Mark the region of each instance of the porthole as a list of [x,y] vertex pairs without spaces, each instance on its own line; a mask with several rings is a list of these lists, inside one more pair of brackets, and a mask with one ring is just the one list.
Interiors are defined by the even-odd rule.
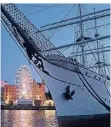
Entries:
[[84,73],[87,75],[88,73],[89,72]]

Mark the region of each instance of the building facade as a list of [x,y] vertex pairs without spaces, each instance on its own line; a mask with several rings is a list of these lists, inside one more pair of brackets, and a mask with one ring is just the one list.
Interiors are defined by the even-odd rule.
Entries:
[[6,104],[13,103],[11,104],[15,103],[16,99],[17,99],[17,95],[16,86],[14,85],[5,85],[4,88],[4,101]]
[[4,86],[6,85],[10,85],[6,82],[8,81],[0,81],[1,93],[1,102],[5,103],[4,102]]
[[49,92],[45,93],[45,97],[44,106],[54,106],[54,102],[50,92],[48,91]]
[[[7,104],[12,103],[10,104],[14,104],[16,101],[16,100],[20,99],[19,96],[19,88],[14,85],[9,85],[8,83],[4,85],[2,89],[3,89],[2,92],[3,95],[2,100]],[[30,98],[34,101],[35,105],[43,105],[45,100],[45,87],[44,82],[40,83],[37,83],[34,79],[33,82],[31,86],[32,86],[32,90],[31,88],[32,92],[32,98]]]
[[36,106],[37,105],[43,105],[43,104],[45,100],[45,86],[43,80],[42,83],[36,83],[35,79],[34,81],[33,79],[33,83],[32,88],[33,86],[32,91],[32,98],[34,101]]

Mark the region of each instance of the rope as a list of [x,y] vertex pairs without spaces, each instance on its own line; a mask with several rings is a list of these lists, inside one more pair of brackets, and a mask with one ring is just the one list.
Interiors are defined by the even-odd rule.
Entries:
[[83,80],[82,79],[78,73],[78,75],[83,84],[87,89],[92,96],[98,101],[100,102],[98,103],[101,103],[102,105],[102,103],[91,91],[85,84]]
[[[14,37],[13,37],[9,31],[4,24],[2,20],[2,23],[5,28],[14,41],[23,54],[28,61],[29,61],[29,60],[26,55],[18,44]],[[51,77],[52,78],[65,83],[73,85],[80,87],[82,86],[78,85],[68,82],[64,81],[52,76],[45,73],[47,75]],[[36,71],[38,73],[34,65],[32,64]],[[39,67],[38,69],[40,70]],[[32,61],[32,63],[33,63],[33,62]],[[41,71],[42,71],[42,70],[41,69]]]
[[102,75],[102,78],[106,89],[110,97],[110,92],[109,92],[107,87],[105,83],[105,81],[103,77]]
[[96,61],[97,61],[96,57],[93,52],[88,43],[87,44],[93,55]]
[[29,60],[26,55],[20,47],[18,43],[17,42],[8,29],[5,25],[1,19],[3,25],[9,34],[12,38],[13,40],[21,51],[27,60],[29,61]]
[[[68,82],[62,80],[52,76],[47,74],[46,72],[45,74],[52,78],[61,82],[65,83],[79,87],[80,87],[82,86],[78,85]],[[36,71],[38,74],[38,72],[35,66],[32,64]],[[39,67],[38,69],[40,70]],[[42,70],[41,69],[41,71],[42,71]]]
[[[93,94],[94,97],[98,100],[107,110],[110,111],[110,107],[105,104],[105,102],[99,96],[90,85],[85,78],[79,68],[78,68],[82,77],[83,77],[86,82],[95,94],[95,95],[93,93],[91,93],[91,91],[90,92],[91,94]],[[64,83],[72,84],[73,83],[65,82],[65,81],[56,78],[52,76],[47,74],[49,76],[59,81],[64,82]],[[3,24],[7,31],[8,31],[9,34],[9,33],[13,40],[14,40],[14,42],[16,42],[13,36],[11,35],[11,33],[8,31],[8,29],[5,27],[5,25]],[[25,54],[24,54],[24,52],[21,50],[20,46],[16,43],[17,45],[19,47],[23,54],[26,58],[28,60]],[[73,85],[79,86],[80,87],[80,85],[73,84]],[[86,88],[88,87],[85,84]],[[36,69],[35,67],[34,68]],[[77,73],[79,75],[78,73]],[[98,96],[96,97],[96,96]],[[3,22],[2,22],[3,23]],[[78,66],[77,67],[78,67]],[[36,70],[37,71],[37,70]],[[80,77],[80,76],[79,76]],[[96,95],[96,96],[95,96]],[[98,98],[97,98],[98,97]],[[98,99],[99,98],[99,99]]]
[[78,45],[76,53],[74,57],[74,59],[76,59],[77,53],[79,49],[79,45]]
[[[59,24],[59,26],[68,15],[71,11],[73,9],[74,5],[72,5],[72,6],[68,12],[64,17],[63,19]],[[48,40],[51,39],[55,32],[59,29],[61,28],[58,28],[54,29],[54,30],[48,39]]]
[[[88,87],[85,85],[85,83],[83,83],[84,85],[87,89],[93,96],[97,100],[98,100],[99,103],[101,103],[107,110],[110,111],[110,107],[106,105],[106,103],[99,96],[94,90],[85,78],[80,70],[79,67],[76,62],[76,65],[79,71],[80,71],[80,73],[77,73],[79,77],[81,76],[79,74],[81,74],[82,77],[82,76],[88,85],[91,89],[93,91],[93,93],[88,89]],[[81,81],[83,82],[83,80],[80,78]],[[76,67],[75,68],[76,69]],[[93,94],[93,93],[95,93]],[[94,95],[94,94],[96,94]],[[74,65],[75,66],[75,65]],[[96,95],[96,96],[95,96]]]
[[20,5],[21,7],[21,5],[25,7],[31,7],[34,8],[32,7],[38,8],[36,7],[40,8],[43,8],[50,7],[52,6],[42,5],[35,5],[31,4],[33,5],[25,4],[17,4],[15,5]]
[[57,7],[58,6],[62,6],[58,4],[56,5],[52,5],[54,6],[47,7],[38,11],[31,13],[25,16],[27,16],[27,17],[32,15],[35,14],[36,14],[45,10],[47,10],[51,8]]

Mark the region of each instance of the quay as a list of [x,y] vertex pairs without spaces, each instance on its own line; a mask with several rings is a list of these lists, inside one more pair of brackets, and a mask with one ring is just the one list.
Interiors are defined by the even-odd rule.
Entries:
[[12,106],[1,105],[1,110],[55,110],[55,106],[26,106],[22,105]]

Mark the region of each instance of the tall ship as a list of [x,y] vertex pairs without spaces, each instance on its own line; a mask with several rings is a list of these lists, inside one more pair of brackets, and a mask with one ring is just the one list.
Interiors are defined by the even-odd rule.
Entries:
[[[66,19],[53,23],[44,26],[39,31],[27,18],[17,7],[16,5],[12,4],[1,4],[1,16],[2,22],[4,26],[8,32],[17,44],[21,50],[23,54],[32,65],[40,76],[44,81],[50,91],[55,104],[58,121],[60,127],[76,127],[85,125],[89,124],[89,126],[98,127],[103,124],[107,127],[110,126],[109,118],[110,110],[110,71],[108,76],[107,70],[108,71],[111,65],[104,59],[108,59],[105,53],[110,51],[110,46],[108,45],[100,44],[105,40],[109,42],[110,38],[110,34],[109,33],[105,35],[100,35],[98,31],[98,27],[102,26],[103,24],[97,25],[97,19],[101,19],[110,16],[110,9],[106,9],[92,12],[85,14],[82,13],[82,4],[78,4],[79,16],[67,19]],[[56,47],[51,43],[49,39],[44,36],[43,31],[55,29],[64,27],[70,25],[74,25],[78,27],[77,31],[79,31],[77,35],[74,43],[63,45]],[[89,27],[88,29],[94,28],[93,32],[93,36],[88,36],[85,32],[85,22],[87,25],[87,21],[93,21],[94,26]],[[67,58],[60,50],[68,47],[73,47],[73,52]]]

